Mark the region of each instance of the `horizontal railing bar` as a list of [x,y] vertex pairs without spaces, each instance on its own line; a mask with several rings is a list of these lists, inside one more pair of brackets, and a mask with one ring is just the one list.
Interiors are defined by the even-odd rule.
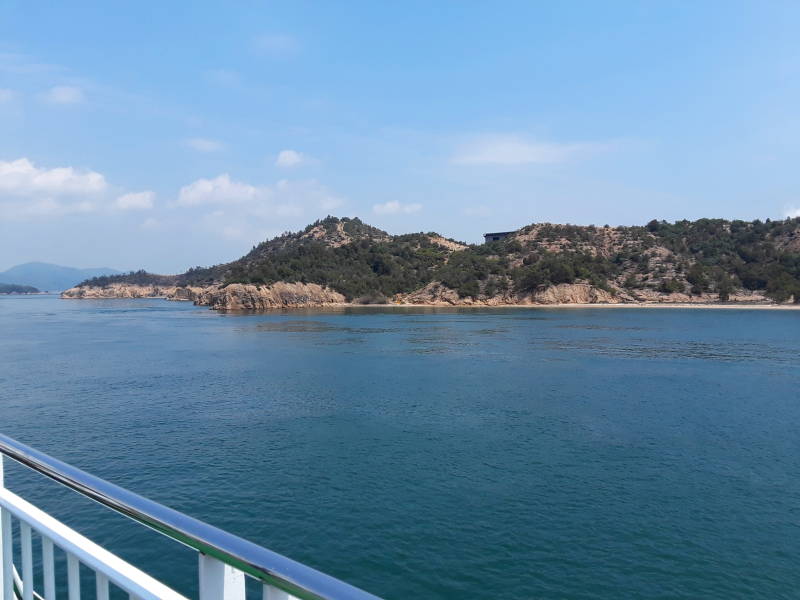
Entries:
[[[40,509],[7,489],[0,489],[0,505],[21,522],[28,524],[41,536],[48,538],[57,546],[67,553],[68,565],[77,565],[79,561],[95,571],[105,575],[118,586],[147,600],[187,600],[186,598],[137,568],[100,546]],[[79,583],[76,567],[72,567],[69,579],[76,587]]]
[[214,557],[268,584],[273,585],[302,600],[381,600],[375,596],[296,561],[141,496],[70,465],[0,433],[0,452],[42,474],[121,514],[126,516],[200,552]]

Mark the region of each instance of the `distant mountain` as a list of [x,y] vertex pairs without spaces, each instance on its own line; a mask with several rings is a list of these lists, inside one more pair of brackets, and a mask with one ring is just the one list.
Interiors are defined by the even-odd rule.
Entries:
[[89,278],[100,276],[119,274],[120,271],[109,268],[86,268],[82,269],[39,262],[31,262],[15,266],[5,271],[0,273],[0,283],[34,287],[39,290],[56,292],[65,290]]

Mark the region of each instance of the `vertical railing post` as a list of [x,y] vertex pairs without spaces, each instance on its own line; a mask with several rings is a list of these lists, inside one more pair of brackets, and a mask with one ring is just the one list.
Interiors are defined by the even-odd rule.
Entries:
[[80,563],[78,559],[75,555],[68,553],[67,556],[68,594],[68,600],[80,600],[81,595],[80,588]]
[[1,543],[0,543],[2,558],[2,594],[3,600],[14,600],[13,554],[12,521],[10,511],[4,508],[0,508],[0,521]]
[[199,600],[245,600],[245,586],[244,573],[214,558],[201,553],[199,557]]
[[273,586],[269,585],[264,585],[263,587],[262,600],[294,600],[288,593]]
[[[4,508],[0,508],[0,597],[4,600],[14,600],[13,581],[13,555],[11,521],[11,513]],[[0,453],[0,489],[4,489],[4,478],[3,461],[4,457]]]
[[42,554],[42,561],[44,588],[44,596],[45,600],[55,600],[56,597],[55,592],[55,574],[54,551],[54,545],[51,539],[41,536]]
[[26,522],[20,521],[20,540],[22,559],[22,586],[23,600],[33,600],[33,587],[34,583],[33,578],[32,534],[30,525]]
[[[3,509],[0,509],[0,599],[5,600],[5,587],[4,583],[5,579],[4,556],[4,548],[5,544],[3,543],[4,533],[4,513]],[[4,456],[0,453],[0,490],[4,489],[4,462],[3,464]]]
[[109,581],[108,577],[103,574],[99,572],[95,572],[96,582],[96,600],[109,600]]
[[[0,598],[5,598],[5,570],[2,566],[6,564],[3,558],[3,552],[5,544],[2,543],[3,539],[3,524],[4,526],[3,510],[0,508]],[[5,480],[3,474],[3,455],[0,453],[0,491],[5,487]]]

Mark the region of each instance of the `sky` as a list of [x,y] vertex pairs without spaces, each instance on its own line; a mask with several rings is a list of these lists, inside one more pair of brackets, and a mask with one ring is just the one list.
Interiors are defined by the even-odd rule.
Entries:
[[485,231],[512,230],[533,222],[619,225],[706,217],[780,219],[800,212],[800,1],[545,1],[261,2],[48,2],[0,0],[0,270],[32,260],[82,267],[104,266],[167,273],[233,260],[259,242],[329,215],[358,217],[391,233],[433,231],[466,242],[480,242]]

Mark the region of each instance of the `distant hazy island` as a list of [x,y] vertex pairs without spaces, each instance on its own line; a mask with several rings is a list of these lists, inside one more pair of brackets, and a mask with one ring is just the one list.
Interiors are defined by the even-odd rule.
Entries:
[[30,262],[23,264],[17,265],[5,271],[0,272],[0,283],[33,287],[42,291],[59,292],[72,287],[88,278],[106,275],[119,274],[120,271],[104,267],[96,268],[77,268],[41,262]]
[[8,284],[0,283],[0,294],[31,294],[40,293],[40,290],[32,286],[13,284]]
[[711,219],[670,223],[654,220],[643,226],[581,226],[540,223],[488,236],[485,245],[467,245],[431,232],[392,236],[355,218],[328,217],[294,233],[287,233],[258,245],[239,260],[206,268],[197,267],[178,275],[157,275],[143,271],[91,278],[61,294],[65,298],[122,298],[155,297],[189,301],[223,310],[245,310],[341,304],[480,305],[659,303],[712,304],[800,304],[800,218],[746,222]]

